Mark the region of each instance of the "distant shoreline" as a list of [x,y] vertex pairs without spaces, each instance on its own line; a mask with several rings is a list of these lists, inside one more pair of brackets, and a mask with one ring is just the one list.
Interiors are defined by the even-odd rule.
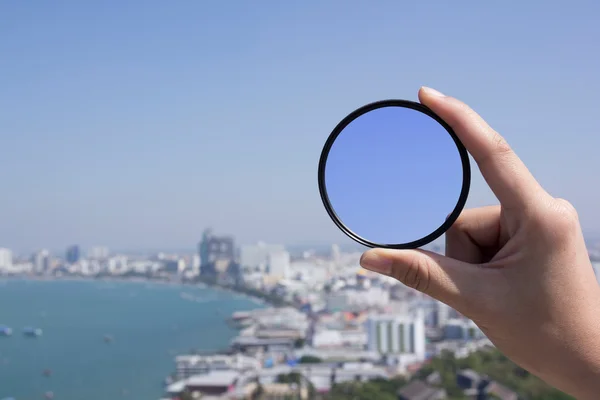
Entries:
[[247,293],[243,291],[235,290],[235,288],[221,286],[216,284],[211,284],[200,281],[198,282],[172,281],[139,277],[92,277],[72,276],[50,277],[42,276],[20,275],[0,275],[0,283],[3,281],[19,281],[58,282],[62,281],[81,282],[99,282],[122,283],[152,284],[168,286],[193,287],[203,289],[210,289],[218,291],[225,292],[241,297],[251,299],[262,305],[275,305],[264,298]]

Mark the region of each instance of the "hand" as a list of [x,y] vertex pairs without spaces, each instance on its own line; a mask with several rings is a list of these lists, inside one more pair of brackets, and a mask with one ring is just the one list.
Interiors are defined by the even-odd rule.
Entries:
[[476,162],[482,174],[500,202],[499,206],[465,210],[446,234],[446,256],[419,250],[397,250],[375,249],[365,252],[360,260],[363,267],[395,278],[404,284],[447,304],[475,322],[501,352],[518,364],[557,388],[578,398],[597,399],[600,388],[600,292],[584,241],[576,211],[567,201],[551,197],[539,184],[501,136],[488,126],[483,119],[462,102],[430,89],[422,88],[419,93],[420,102],[430,108],[452,127]]

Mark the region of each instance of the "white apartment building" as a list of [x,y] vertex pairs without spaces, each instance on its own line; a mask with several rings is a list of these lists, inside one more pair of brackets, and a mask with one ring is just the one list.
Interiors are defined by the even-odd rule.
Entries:
[[4,248],[0,248],[0,270],[4,269],[8,270],[12,268],[12,252],[10,249]]
[[267,244],[263,242],[258,242],[257,244],[241,246],[240,253],[240,263],[242,267],[251,268],[258,268],[263,271],[267,266],[268,262],[268,257],[270,253],[276,253],[285,251],[284,245],[271,244]]
[[426,345],[425,328],[423,314],[418,309],[415,313],[398,315],[388,314],[370,316],[366,323],[366,327],[368,338],[367,346],[369,351],[377,352],[383,355],[412,355],[415,360],[423,360],[425,357]]
[[32,260],[33,264],[34,272],[38,274],[44,273],[49,270],[50,266],[50,256],[49,251],[44,249],[35,253]]
[[269,275],[277,277],[281,279],[286,279],[290,277],[290,253],[284,250],[274,252],[270,252],[267,257],[267,270]]
[[88,255],[89,259],[103,260],[108,258],[110,253],[108,248],[103,246],[97,246],[90,249]]
[[390,301],[390,295],[389,290],[379,287],[362,288],[350,287],[329,293],[326,298],[327,309],[331,311],[347,311],[362,310],[369,307],[384,307],[388,305]]

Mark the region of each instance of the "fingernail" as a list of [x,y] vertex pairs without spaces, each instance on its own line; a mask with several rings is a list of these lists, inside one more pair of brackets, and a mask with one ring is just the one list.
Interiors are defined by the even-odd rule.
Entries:
[[434,89],[427,87],[423,86],[422,89],[426,94],[437,97],[446,97],[444,94]]
[[360,262],[361,266],[372,271],[387,275],[391,274],[392,261],[389,259],[381,256],[376,253],[372,252],[367,252],[362,255]]

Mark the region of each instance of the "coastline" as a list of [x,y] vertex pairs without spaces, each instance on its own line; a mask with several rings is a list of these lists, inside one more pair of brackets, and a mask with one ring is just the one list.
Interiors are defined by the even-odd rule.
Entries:
[[67,276],[47,276],[25,275],[0,275],[0,285],[5,281],[27,281],[50,282],[60,281],[83,282],[133,283],[142,284],[152,284],[169,286],[192,287],[202,289],[209,288],[213,290],[224,292],[244,298],[251,299],[261,306],[269,305],[275,307],[279,307],[284,304],[288,304],[283,299],[268,295],[262,293],[252,289],[241,287],[229,287],[220,285],[214,282],[200,280],[196,281],[154,279],[145,277],[123,277],[113,276],[91,277],[75,276],[71,275]]

